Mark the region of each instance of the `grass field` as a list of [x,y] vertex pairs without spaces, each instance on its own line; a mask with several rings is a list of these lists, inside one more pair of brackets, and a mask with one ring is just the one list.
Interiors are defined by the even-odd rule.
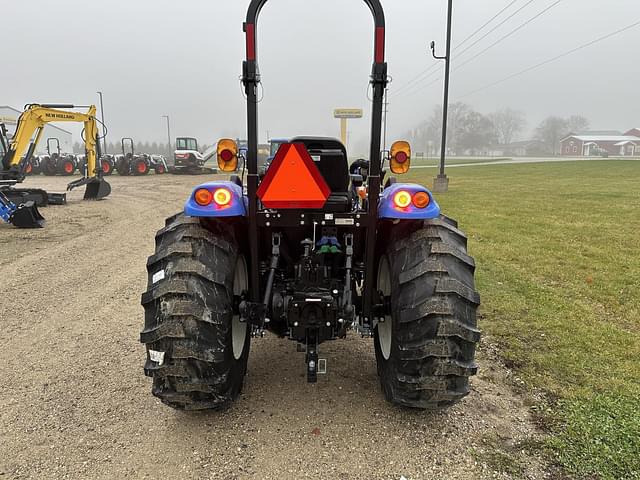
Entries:
[[[547,401],[534,401],[532,407],[552,434],[544,447],[565,470],[579,478],[640,479],[640,162],[605,161],[474,167],[451,170],[450,192],[437,197],[444,211],[458,220],[470,239],[470,250],[478,263],[477,280],[483,303],[480,325],[486,337],[497,343],[507,364],[518,370],[530,392],[543,392]],[[417,170],[403,179],[431,184],[432,171]]]

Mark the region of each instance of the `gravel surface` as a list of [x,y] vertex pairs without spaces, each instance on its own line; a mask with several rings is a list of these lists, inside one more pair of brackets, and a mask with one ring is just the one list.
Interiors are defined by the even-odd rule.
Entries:
[[[153,236],[166,217],[180,210],[191,188],[205,177],[153,176],[143,177],[109,177],[114,193],[102,202],[82,202],[82,191],[71,192],[68,205],[41,209],[49,224],[42,230],[20,230],[0,225],[0,277],[2,281],[0,304],[0,478],[143,478],[290,479],[311,478],[342,479],[461,479],[512,478],[513,468],[501,468],[490,460],[497,441],[517,465],[517,478],[547,478],[547,467],[540,460],[520,450],[519,443],[537,435],[524,400],[512,392],[509,374],[485,345],[479,354],[480,374],[473,378],[473,393],[461,403],[443,413],[428,413],[392,407],[383,400],[377,379],[372,341],[352,333],[347,339],[321,345],[321,356],[328,358],[328,373],[314,385],[306,384],[303,356],[293,342],[271,336],[253,340],[244,392],[229,411],[210,413],[181,413],[164,406],[150,394],[150,379],[143,376],[144,348],[137,340],[144,318],[139,298],[146,285],[145,260],[153,251]],[[24,184],[62,192],[68,178],[36,176]]]

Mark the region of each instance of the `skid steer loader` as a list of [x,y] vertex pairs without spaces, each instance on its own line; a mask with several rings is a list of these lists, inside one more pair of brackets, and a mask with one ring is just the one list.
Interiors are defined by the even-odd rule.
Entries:
[[176,146],[174,153],[174,161],[173,165],[169,167],[169,173],[176,174],[186,174],[190,175],[207,174],[213,174],[217,173],[215,169],[205,166],[206,162],[215,155],[215,149],[210,149],[204,152],[199,151],[197,139],[189,137],[178,137],[175,144]]
[[[251,0],[244,29],[247,51],[241,74],[247,101],[248,140],[246,189],[237,175],[226,181],[212,181],[196,186],[181,212],[169,218],[155,237],[156,251],[147,261],[148,287],[141,300],[146,316],[140,339],[146,346],[145,373],[153,378],[152,393],[168,405],[180,409],[214,409],[228,406],[243,389],[251,338],[260,338],[265,330],[297,342],[303,354],[307,381],[318,382],[318,375],[331,371],[318,349],[323,342],[344,338],[351,329],[373,339],[378,374],[385,397],[393,404],[424,409],[448,407],[469,393],[469,377],[476,373],[475,348],[480,336],[475,320],[480,298],[474,287],[474,262],[467,252],[467,239],[455,221],[443,215],[433,194],[421,184],[399,182],[386,171],[385,162],[394,175],[409,171],[411,152],[408,142],[396,141],[388,152],[380,152],[384,92],[388,81],[385,57],[385,17],[379,0],[365,0],[375,21],[370,151],[368,159],[360,159],[350,175],[346,147],[336,138],[296,136],[281,144],[264,177],[258,173],[258,85],[261,81],[257,61],[257,19],[267,0]],[[217,143],[218,167],[227,173],[237,170],[238,145],[225,138]]]

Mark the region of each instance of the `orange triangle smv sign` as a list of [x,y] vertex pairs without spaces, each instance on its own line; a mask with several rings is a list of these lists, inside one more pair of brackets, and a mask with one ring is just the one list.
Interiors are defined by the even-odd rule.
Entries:
[[287,143],[280,146],[272,163],[258,189],[257,194],[265,207],[277,209],[304,208],[308,209],[323,208],[330,194],[329,188],[303,143]]

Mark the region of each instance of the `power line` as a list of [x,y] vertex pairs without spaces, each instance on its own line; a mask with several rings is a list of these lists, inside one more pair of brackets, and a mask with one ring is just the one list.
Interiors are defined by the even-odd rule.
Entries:
[[536,0],[529,0],[523,5],[499,23],[470,45],[462,50],[464,51],[458,53],[458,55],[462,55],[470,49],[472,48],[489,35],[508,21],[533,2]]
[[[437,72],[430,72],[440,64],[434,63],[411,79],[397,90],[389,95],[393,96],[397,95],[411,86],[415,83],[425,80]],[[470,39],[478,33],[510,7],[519,0],[512,0],[495,15],[457,45],[453,49],[454,52],[467,42]]]
[[433,63],[432,65],[423,71],[411,80],[402,86],[397,90],[390,93],[391,96],[396,96],[402,92],[413,87],[418,84],[430,77],[438,73],[438,70],[434,68],[440,65],[437,63]]
[[[402,87],[394,92],[392,91],[389,96],[395,97],[400,96],[411,93],[415,93],[415,88],[416,86],[420,88],[424,87],[435,82],[431,82],[425,85],[422,85],[423,82],[434,75],[438,74],[439,70],[437,69],[432,71],[427,75],[420,79],[417,83],[412,83],[414,85],[406,84]],[[438,64],[434,64],[430,69],[434,69],[432,68],[439,65]]]
[[[443,76],[439,76],[430,82],[426,84],[415,85],[410,91],[408,91],[401,93],[396,97],[393,98],[401,97],[407,95],[411,96],[428,87],[432,85],[441,81]],[[437,73],[439,72],[435,72],[433,73]]]
[[507,76],[499,80],[484,86],[460,96],[457,98],[463,98],[485,90],[521,75],[558,60],[583,49],[617,35],[640,25],[640,20],[625,27],[593,40],[579,46],[549,59]]
[[556,0],[556,1],[544,9],[540,12],[523,23],[505,35],[501,37],[496,41],[475,55],[465,61],[456,67],[456,70],[469,63],[474,60],[487,51],[503,41],[517,32],[544,14],[560,3],[563,0]]
[[519,0],[512,0],[512,1],[491,18],[463,40],[454,48],[454,52],[467,42],[499,16]]
[[[419,84],[428,78],[437,73],[437,71],[431,71],[438,66],[438,63],[434,63],[429,67],[390,95],[393,97],[405,91],[409,88]],[[476,45],[494,31],[520,12],[535,0],[528,0],[527,2],[482,36],[458,54],[463,54]],[[514,0],[504,8],[496,15],[482,26],[478,31],[486,26],[498,16],[512,5],[519,0]],[[459,47],[471,37],[468,37],[455,47],[454,52]],[[475,31],[472,35],[476,35]]]

